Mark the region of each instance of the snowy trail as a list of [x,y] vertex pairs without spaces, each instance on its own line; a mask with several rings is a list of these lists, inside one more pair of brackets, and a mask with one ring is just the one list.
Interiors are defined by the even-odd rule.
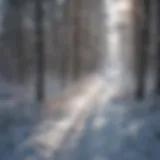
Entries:
[[119,102],[119,103],[112,101],[102,104],[98,108],[98,109],[91,112],[80,133],[78,135],[80,136],[73,142],[69,142],[73,144],[68,144],[68,148],[64,149],[63,151],[59,153],[59,157],[55,159],[60,160],[66,159],[69,160],[79,160],[83,159],[88,160],[141,160],[159,160],[160,156],[159,149],[160,151],[160,126],[159,122],[160,112],[159,106],[150,99],[145,101],[141,103],[130,102],[130,103]]
[[[39,159],[39,157],[42,159],[48,159],[54,156],[58,150],[62,147],[63,141],[71,134],[74,127],[80,124],[85,118],[94,104],[95,102],[94,98],[97,97],[106,83],[100,76],[94,75],[87,78],[82,81],[71,89],[67,90],[59,96],[60,98],[53,100],[50,108],[43,108],[41,114],[42,118],[45,115],[44,120],[41,118],[38,124],[31,124],[33,129],[31,134],[25,141],[25,139],[21,142],[14,144],[14,149],[7,151],[7,146],[4,151],[5,153],[1,159],[23,159],[30,158]],[[16,123],[15,126],[13,124],[13,128],[25,128],[25,124],[21,124],[24,126],[16,126]],[[49,110],[50,115],[48,114],[43,115],[43,110]],[[59,113],[58,119],[55,118],[54,112]],[[21,130],[17,130],[17,135],[22,135]],[[57,112],[56,111],[60,106],[61,110]],[[11,143],[15,143],[14,142],[11,137]],[[14,136],[11,132],[9,136]],[[35,112],[32,115],[36,117]],[[32,117],[28,117],[29,120]],[[19,119],[20,121],[24,119]],[[48,119],[46,116],[49,116]]]

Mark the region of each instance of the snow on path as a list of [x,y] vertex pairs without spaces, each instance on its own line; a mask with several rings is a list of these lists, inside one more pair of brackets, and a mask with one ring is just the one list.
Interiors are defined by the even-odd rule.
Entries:
[[104,104],[98,107],[98,110],[94,110],[90,115],[83,128],[80,134],[80,137],[72,149],[65,152],[63,156],[61,155],[59,159],[66,159],[65,156],[69,160],[82,160],[80,159],[89,160],[150,160],[160,160],[160,123],[159,125],[160,115],[159,100],[155,102],[155,99],[149,99],[140,103],[132,102],[121,102],[111,101]]
[[[53,100],[53,104],[49,107],[54,108],[56,104],[60,105],[61,104],[65,108],[62,108],[60,116],[61,117],[56,120],[53,115],[53,118],[47,118],[47,117],[43,120],[40,121],[39,124],[33,126],[33,130],[30,136],[25,140],[16,145],[11,151],[7,152],[7,148],[6,147],[6,152],[1,159],[7,160],[14,159],[18,160],[27,159],[45,159],[43,160],[49,159],[54,156],[54,155],[58,149],[60,149],[63,142],[68,135],[71,131],[74,126],[82,122],[80,121],[86,118],[85,117],[88,113],[88,111],[92,106],[95,101],[94,102],[94,97],[98,94],[100,90],[105,84],[104,80],[99,77],[95,76],[91,76],[78,84],[68,91],[62,93],[61,98],[55,101],[61,100],[60,101],[62,102],[56,103],[55,104]],[[68,112],[66,112],[66,109],[68,109]],[[42,108],[42,112],[43,114],[43,110]],[[44,116],[42,113],[42,117]],[[48,116],[52,116],[51,114]],[[51,109],[50,112],[52,112]]]

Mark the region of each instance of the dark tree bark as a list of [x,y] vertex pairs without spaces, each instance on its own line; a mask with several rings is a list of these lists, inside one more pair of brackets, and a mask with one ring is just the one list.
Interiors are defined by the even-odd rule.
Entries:
[[63,76],[69,80],[69,81],[73,80],[74,63],[73,43],[72,38],[73,38],[72,33],[73,30],[70,28],[73,28],[72,24],[73,20],[73,14],[74,16],[73,9],[73,4],[72,0],[68,0],[70,1],[66,1],[64,8],[64,13],[65,17],[64,17],[66,25],[66,29],[67,31],[66,36],[65,34],[67,41],[66,39],[67,43],[67,44],[65,48],[67,57],[65,58],[64,59],[65,62],[67,59],[67,63],[63,66],[67,68],[65,70],[67,73]]
[[139,5],[137,1],[137,7],[139,11],[138,12],[140,13],[137,18],[138,19],[137,24],[140,26],[135,26],[139,28],[137,34],[137,38],[135,39],[137,42],[136,48],[137,46],[136,53],[136,58],[137,64],[136,68],[137,72],[136,74],[137,78],[137,82],[136,97],[138,99],[143,99],[145,94],[145,78],[147,67],[147,59],[149,43],[149,32],[150,8],[150,0],[144,0],[143,3],[139,3]]
[[81,12],[80,14],[81,8],[81,1],[79,0],[73,0],[73,8],[74,12],[73,10],[74,17],[73,22],[74,26],[73,41],[73,49],[74,55],[73,60],[74,58],[73,62],[74,60],[74,69],[73,71],[74,79],[77,79],[80,75],[81,58],[80,53],[80,33],[81,35],[80,30],[81,32],[80,26],[81,28],[80,24],[81,26],[80,20],[80,16]]
[[36,31],[36,46],[37,62],[37,70],[36,75],[37,73],[36,82],[36,97],[38,101],[43,102],[44,98],[44,80],[45,64],[44,48],[43,35],[43,0],[35,0],[35,15]]
[[25,75],[26,71],[25,61],[24,46],[23,47],[24,43],[23,30],[22,20],[23,16],[22,18],[23,14],[22,13],[23,5],[20,1],[20,0],[19,1],[19,4],[18,2],[17,7],[20,13],[17,13],[17,21],[18,25],[15,35],[16,33],[16,49],[18,61],[17,66],[18,80],[20,83],[24,83],[25,79]]
[[158,38],[157,48],[156,59],[156,76],[155,87],[155,91],[157,95],[160,95],[160,22],[159,18],[160,12],[160,1],[156,0],[157,9],[156,7],[157,11],[157,30],[158,34],[157,32],[158,36],[157,34]]
[[7,68],[9,68],[8,74],[10,74],[10,79],[17,82],[24,82],[25,70],[25,60],[23,44],[23,35],[22,16],[23,18],[22,10],[25,4],[25,0],[9,0],[5,1],[5,7],[3,21],[3,28],[4,28],[2,41],[5,54],[8,55],[8,60],[6,60],[11,62]]

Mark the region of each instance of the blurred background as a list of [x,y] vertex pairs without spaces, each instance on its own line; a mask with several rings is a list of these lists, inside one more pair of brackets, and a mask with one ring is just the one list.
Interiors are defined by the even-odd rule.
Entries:
[[160,2],[156,0],[42,0],[0,0],[0,159],[5,160],[26,160],[30,159],[39,160],[63,159],[74,160],[82,159],[89,160],[91,159],[96,160],[130,160],[134,159],[155,160],[159,160],[160,156],[159,152],[160,146],[160,126],[158,123],[160,115],[159,109],[160,83],[160,49],[159,45],[160,27],[159,19],[160,7]]

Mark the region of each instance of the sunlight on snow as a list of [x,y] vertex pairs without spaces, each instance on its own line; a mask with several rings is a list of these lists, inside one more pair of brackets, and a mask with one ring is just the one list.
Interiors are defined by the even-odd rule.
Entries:
[[94,130],[95,129],[99,129],[105,126],[106,125],[106,121],[105,117],[99,117],[95,119],[94,118],[93,125]]

